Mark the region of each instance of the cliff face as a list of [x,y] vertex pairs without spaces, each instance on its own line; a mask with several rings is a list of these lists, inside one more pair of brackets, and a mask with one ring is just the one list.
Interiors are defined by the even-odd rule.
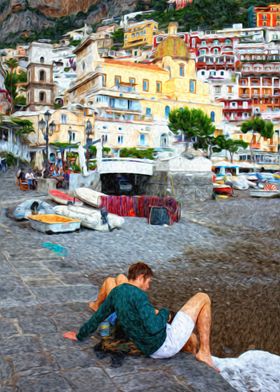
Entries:
[[84,23],[91,24],[97,23],[103,18],[120,15],[124,12],[132,12],[137,4],[137,0],[0,0],[0,43],[10,43],[17,42],[19,37],[23,36],[27,37],[35,34],[45,29],[51,29],[55,30],[63,24],[64,28],[69,30],[81,27]]

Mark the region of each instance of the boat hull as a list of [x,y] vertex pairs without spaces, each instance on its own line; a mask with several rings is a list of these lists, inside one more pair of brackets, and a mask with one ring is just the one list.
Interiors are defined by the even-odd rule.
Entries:
[[71,204],[79,206],[82,206],[83,204],[81,201],[76,198],[71,196],[64,192],[56,190],[50,190],[49,193],[49,195],[51,198],[53,200],[58,204],[66,205]]
[[66,217],[61,217],[60,215],[52,214],[47,215],[34,215],[28,216],[30,223],[31,227],[35,230],[48,234],[67,232],[72,232],[80,229],[81,222],[79,220]]
[[264,198],[276,198],[280,197],[280,191],[269,191],[261,189],[257,190],[252,190],[250,191],[250,195],[251,197]]

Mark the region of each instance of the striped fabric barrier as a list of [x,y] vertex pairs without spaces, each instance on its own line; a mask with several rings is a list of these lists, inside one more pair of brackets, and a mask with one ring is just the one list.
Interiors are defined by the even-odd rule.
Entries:
[[133,216],[149,218],[150,208],[153,206],[160,206],[166,208],[170,217],[170,220],[172,224],[179,221],[181,216],[181,208],[180,203],[173,198],[169,197],[147,196],[127,196],[123,195],[121,196],[101,196],[101,207],[105,207],[108,212],[122,216]]

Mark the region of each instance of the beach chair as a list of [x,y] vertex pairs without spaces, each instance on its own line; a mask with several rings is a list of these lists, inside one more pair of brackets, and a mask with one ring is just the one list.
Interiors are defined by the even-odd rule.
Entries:
[[19,182],[19,184],[20,190],[25,191],[29,189],[28,186],[28,182],[25,180],[20,179]]

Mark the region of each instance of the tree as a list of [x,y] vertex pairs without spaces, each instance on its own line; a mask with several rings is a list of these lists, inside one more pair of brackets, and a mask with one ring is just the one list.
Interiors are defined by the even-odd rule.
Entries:
[[272,122],[271,121],[267,121],[263,119],[259,116],[255,116],[255,117],[243,122],[241,126],[241,131],[244,133],[252,132],[252,136],[250,144],[251,158],[253,162],[254,160],[253,149],[253,143],[256,135],[258,135],[258,144],[260,141],[261,137],[266,138],[272,138],[274,133],[274,126]]
[[[194,149],[201,149],[206,152],[207,157],[211,158],[213,150],[213,146],[215,145],[215,136],[214,138],[215,127],[209,116],[200,109],[190,109],[187,107],[183,108],[172,110],[169,116],[169,127],[176,135],[179,132],[183,133],[186,137],[186,141],[189,142],[193,138],[195,138]],[[186,147],[188,149],[188,143]]]
[[224,135],[219,135],[215,140],[215,145],[213,149],[214,152],[220,152],[224,150],[228,151],[230,155],[230,159],[233,163],[233,159],[234,153],[238,152],[240,148],[246,149],[248,145],[249,144],[242,140],[225,139]]
[[11,98],[11,114],[14,110],[14,100],[17,94],[16,89],[17,91],[17,87],[16,85],[18,81],[16,72],[15,71],[18,66],[18,61],[14,59],[10,59],[5,62],[5,63],[9,70],[5,75],[4,82],[6,88]]

